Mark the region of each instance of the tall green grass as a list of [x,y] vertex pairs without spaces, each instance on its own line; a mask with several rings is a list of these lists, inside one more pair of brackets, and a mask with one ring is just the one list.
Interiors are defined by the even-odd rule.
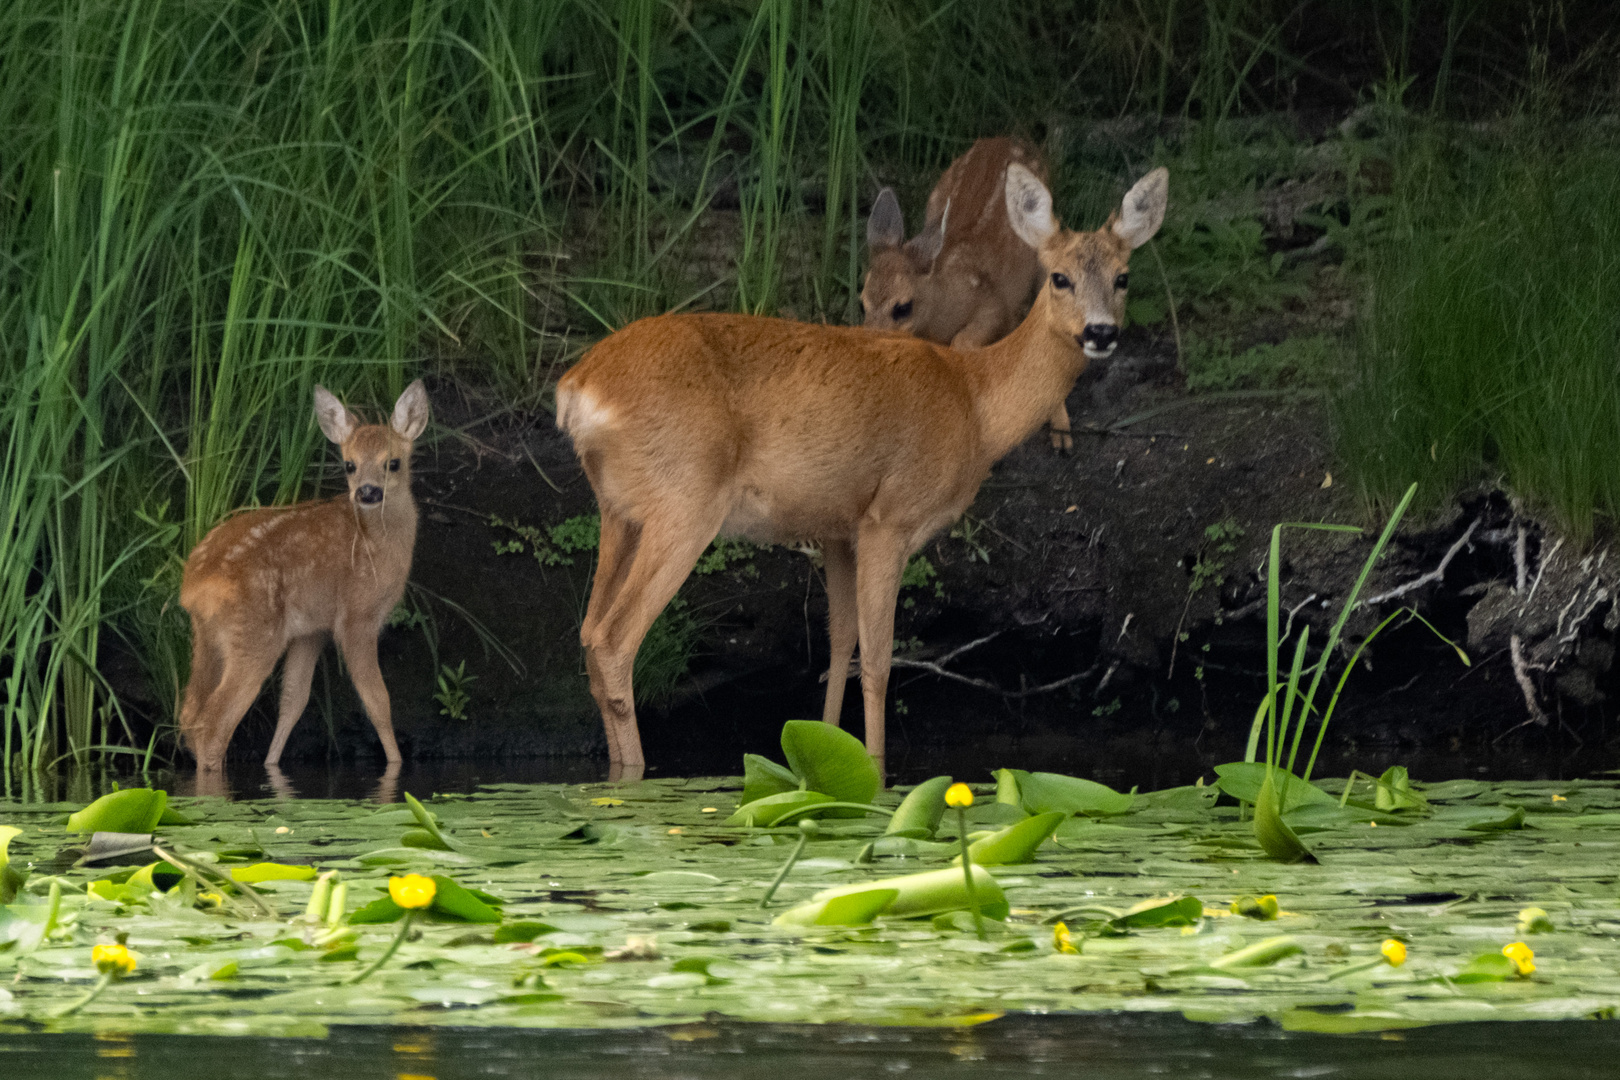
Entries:
[[1403,153],[1386,242],[1370,254],[1355,378],[1336,399],[1338,446],[1369,505],[1388,508],[1412,480],[1431,506],[1476,481],[1497,481],[1555,520],[1575,542],[1585,544],[1601,529],[1613,529],[1620,505],[1620,293],[1620,143],[1586,129],[1559,137],[1522,122],[1484,140],[1432,130]]

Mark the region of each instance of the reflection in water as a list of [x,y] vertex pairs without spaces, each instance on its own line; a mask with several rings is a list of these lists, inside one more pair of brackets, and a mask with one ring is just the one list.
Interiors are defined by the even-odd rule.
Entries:
[[268,784],[275,797],[282,799],[292,799],[298,796],[297,790],[278,765],[266,764],[264,767]]
[[372,801],[380,803],[390,803],[399,801],[398,790],[402,764],[399,760],[388,763],[383,773],[378,779],[375,787],[370,796]]

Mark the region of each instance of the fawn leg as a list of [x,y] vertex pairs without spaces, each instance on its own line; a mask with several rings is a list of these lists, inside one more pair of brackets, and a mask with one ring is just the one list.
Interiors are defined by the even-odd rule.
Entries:
[[601,512],[600,541],[591,592],[581,630],[581,641],[586,642],[613,603],[624,583],[625,577],[636,553],[641,527],[625,518],[604,508]]
[[277,766],[291,731],[301,717],[308,701],[313,674],[323,643],[323,634],[294,638],[283,661],[282,688],[277,726],[265,762],[266,766]]
[[1048,422],[1052,447],[1062,454],[1073,449],[1072,426],[1065,402],[1060,401],[1050,416]]
[[865,710],[866,746],[882,777],[884,771],[886,690],[891,666],[895,612],[900,580],[908,553],[906,538],[888,529],[869,527],[861,530],[856,549],[856,586],[862,687]]
[[831,540],[823,543],[822,551],[829,607],[829,629],[830,653],[823,721],[835,726],[839,724],[850,663],[857,639],[856,568],[854,548],[847,540]]
[[381,742],[386,761],[391,764],[401,761],[391,721],[390,701],[377,659],[378,626],[369,623],[363,626],[343,625],[337,626],[335,636],[356,690]]
[[645,762],[635,718],[632,678],[635,655],[653,622],[679,589],[707,545],[717,533],[725,512],[712,506],[691,515],[658,515],[642,526],[639,543],[617,594],[585,643],[592,693],[602,713],[610,751],[610,765],[620,772],[633,772],[638,779]]
[[277,653],[242,650],[233,655],[227,652],[219,683],[202,706],[194,749],[197,758],[199,771],[216,771],[222,769],[227,747],[246,712],[252,705],[279,657]]

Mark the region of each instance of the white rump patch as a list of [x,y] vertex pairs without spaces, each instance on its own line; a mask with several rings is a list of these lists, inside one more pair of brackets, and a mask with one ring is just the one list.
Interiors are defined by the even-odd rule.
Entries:
[[610,426],[614,419],[611,411],[601,404],[588,389],[568,389],[558,396],[558,425],[576,439],[598,429]]

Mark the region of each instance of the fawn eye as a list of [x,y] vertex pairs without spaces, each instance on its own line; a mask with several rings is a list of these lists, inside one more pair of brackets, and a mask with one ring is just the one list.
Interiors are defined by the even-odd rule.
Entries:
[[345,460],[344,465],[345,473],[351,475],[356,472],[356,464],[351,460]]
[[399,458],[393,458],[388,461],[387,468],[389,472],[398,472],[400,468],[401,462]]
[[1073,287],[1070,279],[1065,275],[1061,273],[1053,273],[1050,280],[1054,288],[1062,290],[1069,290]]
[[894,305],[891,313],[893,318],[897,320],[906,318],[911,315],[913,307],[913,301],[908,301]]
[[1115,278],[1114,285],[1115,289],[1122,291],[1128,289],[1128,273],[1122,273]]

